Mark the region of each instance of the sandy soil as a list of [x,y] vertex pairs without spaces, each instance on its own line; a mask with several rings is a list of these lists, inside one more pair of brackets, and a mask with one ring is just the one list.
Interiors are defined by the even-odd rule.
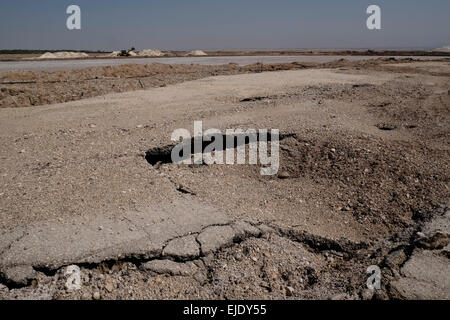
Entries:
[[[2,161],[0,168],[0,229],[6,231],[40,223],[62,224],[74,217],[89,218],[93,215],[120,216],[130,211],[142,212],[150,206],[176,199],[192,198],[226,212],[234,220],[244,220],[256,226],[263,223],[273,230],[256,237],[246,238],[187,262],[194,264],[195,272],[180,275],[146,269],[144,260],[127,257],[95,264],[82,264],[83,284],[81,291],[70,292],[64,288],[63,269],[36,269],[37,273],[24,287],[10,284],[4,274],[0,294],[4,299],[25,297],[77,299],[149,298],[261,299],[288,298],[380,299],[425,297],[393,284],[407,277],[403,264],[411,260],[418,247],[418,232],[445,212],[448,204],[450,84],[447,61],[433,62],[432,68],[425,63],[381,59],[367,62],[340,61],[319,65],[259,65],[240,67],[232,65],[217,67],[149,65],[145,67],[125,66],[114,68],[98,68],[72,72],[37,73],[31,72],[2,74],[2,80],[32,80],[40,83],[15,85],[14,92],[2,91],[2,107],[14,106],[11,99],[37,99],[32,108],[5,108],[0,111],[0,146]],[[169,145],[171,132],[178,127],[192,130],[193,120],[202,120],[205,128],[276,128],[289,136],[281,141],[281,167],[278,176],[261,177],[257,166],[243,165],[178,166],[172,163],[152,165],[145,160],[146,150]],[[366,290],[366,270],[369,265],[383,266],[383,289],[375,292]],[[442,245],[426,248],[447,262],[449,236]],[[391,254],[400,251],[404,258],[394,259]],[[80,100],[51,105],[47,103]]]
[[419,72],[423,74],[450,75],[448,64],[436,61],[432,62],[417,61],[417,64],[409,64],[411,58],[398,59],[392,58],[381,58],[371,61],[350,61],[343,59],[325,63],[288,63],[264,65],[259,63],[245,66],[231,64],[215,66],[199,65],[170,65],[157,63],[141,65],[136,64],[57,71],[52,72],[36,71],[0,71],[0,107],[25,107],[72,101],[93,97],[113,92],[122,92],[157,87],[218,75],[229,75],[267,71],[294,70],[309,68],[342,68],[347,67],[386,71]]

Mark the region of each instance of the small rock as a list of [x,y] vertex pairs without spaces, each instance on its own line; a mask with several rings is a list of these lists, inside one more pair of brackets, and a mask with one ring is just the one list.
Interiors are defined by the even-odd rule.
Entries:
[[108,292],[112,292],[115,288],[114,284],[110,278],[109,277],[106,281],[105,288]]
[[95,293],[94,291],[93,298],[95,300],[100,300],[101,296],[99,292],[97,290]]
[[418,246],[429,250],[443,249],[445,247],[450,244],[450,235],[439,232],[436,232],[436,233],[429,237],[421,238],[418,242]]
[[[279,279],[280,277],[278,273],[274,272],[270,275],[270,278],[275,281]],[[302,282],[302,279],[300,279],[299,282]]]
[[[159,275],[154,278],[154,282],[158,284],[162,283],[163,281],[162,277]],[[150,282],[150,279],[147,281]]]
[[241,261],[243,260],[243,256],[242,253],[238,252],[235,254],[235,258],[237,261]]
[[122,268],[123,267],[119,264],[121,263],[116,263],[111,267],[111,271],[114,272],[119,272]]
[[422,232],[417,232],[416,234],[418,238],[426,238],[426,235]]
[[211,253],[202,258],[202,260],[205,266],[209,266],[212,265],[212,264],[214,260],[214,255]]
[[442,250],[442,254],[445,256],[449,259],[450,259],[450,245],[448,245],[443,249]]
[[192,263],[179,263],[169,260],[153,260],[143,264],[142,267],[143,269],[159,274],[168,274],[176,276],[176,275],[185,276],[192,275],[196,270],[196,266]]
[[385,258],[385,262],[387,266],[392,267],[398,266],[404,263],[407,257],[403,250],[398,250],[391,253]]
[[286,288],[286,295],[288,296],[292,296],[294,294],[295,290],[293,287],[289,286],[287,287]]
[[25,286],[28,285],[31,280],[35,279],[36,275],[36,273],[32,266],[16,266],[14,267],[7,268],[4,270],[0,270],[0,275],[8,282],[17,285],[21,286]]
[[107,284],[106,283],[105,288],[108,292],[112,292],[114,290],[114,286],[111,284]]
[[282,171],[278,174],[278,178],[281,179],[286,179],[290,178],[290,174],[286,171]]

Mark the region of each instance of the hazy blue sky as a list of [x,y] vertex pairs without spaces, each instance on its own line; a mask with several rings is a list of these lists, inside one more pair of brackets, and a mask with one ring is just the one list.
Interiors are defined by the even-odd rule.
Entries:
[[[189,0],[17,0],[0,0],[0,49],[97,49],[110,50],[134,46],[138,49],[149,48],[172,49],[236,49],[277,48],[432,48],[450,44],[450,0],[390,0],[386,1],[346,0]],[[366,27],[366,9],[369,4],[378,4],[382,10],[382,31],[369,31]],[[71,4],[80,5],[82,12],[82,30],[70,31],[66,29],[66,7]]]

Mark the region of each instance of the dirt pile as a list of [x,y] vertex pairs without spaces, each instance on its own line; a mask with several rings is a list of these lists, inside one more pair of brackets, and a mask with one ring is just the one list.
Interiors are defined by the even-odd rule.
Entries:
[[165,55],[163,52],[157,49],[145,49],[138,52],[138,56],[153,57],[160,57]]
[[89,55],[83,52],[46,52],[46,53],[40,56],[39,59],[67,59],[80,58],[84,58],[89,57]]
[[449,52],[450,54],[450,45],[446,45],[448,46],[444,46],[440,48],[435,49],[434,51],[441,52]]
[[121,52],[119,51],[114,51],[112,52],[106,56],[110,57],[117,57],[119,56]]
[[190,51],[190,52],[185,55],[187,56],[207,56],[207,55],[204,51],[200,50],[193,50],[195,51]]

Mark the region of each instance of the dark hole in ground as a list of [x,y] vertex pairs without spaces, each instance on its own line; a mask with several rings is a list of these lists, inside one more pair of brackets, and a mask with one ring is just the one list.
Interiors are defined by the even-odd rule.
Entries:
[[239,101],[242,102],[247,102],[260,101],[268,99],[270,97],[264,96],[255,96],[257,97],[253,97],[245,98]]
[[394,129],[398,128],[394,125],[382,123],[381,124],[377,124],[376,127],[381,130],[386,131],[396,130]]
[[[147,162],[153,166],[159,166],[166,163],[172,163],[172,150],[179,144],[173,144],[160,147],[150,148],[145,155]],[[215,151],[223,151],[227,149],[234,149],[243,145],[246,145],[250,143],[250,137],[245,134],[238,134],[228,135],[221,134],[222,146],[224,147]],[[201,137],[194,137],[180,143],[181,144],[190,144],[190,149],[193,153],[195,141],[202,144],[202,151],[215,140],[216,136],[203,136]],[[263,141],[272,142],[272,137],[269,130],[266,135],[261,135],[258,131],[256,134],[256,142]],[[291,137],[295,137],[295,134],[288,133],[290,134],[279,134],[279,141]],[[184,155],[181,149],[180,155],[183,160],[191,157],[191,154]],[[227,139],[231,141],[231,143],[227,143]],[[233,136],[233,139],[232,139],[228,136]]]
[[181,186],[178,186],[176,190],[181,193],[186,194],[192,195],[196,195],[196,193],[191,191],[187,189],[183,186],[179,185]]
[[359,84],[355,84],[351,86],[354,88],[360,88],[371,87],[375,86],[375,85],[368,83],[361,83]]

